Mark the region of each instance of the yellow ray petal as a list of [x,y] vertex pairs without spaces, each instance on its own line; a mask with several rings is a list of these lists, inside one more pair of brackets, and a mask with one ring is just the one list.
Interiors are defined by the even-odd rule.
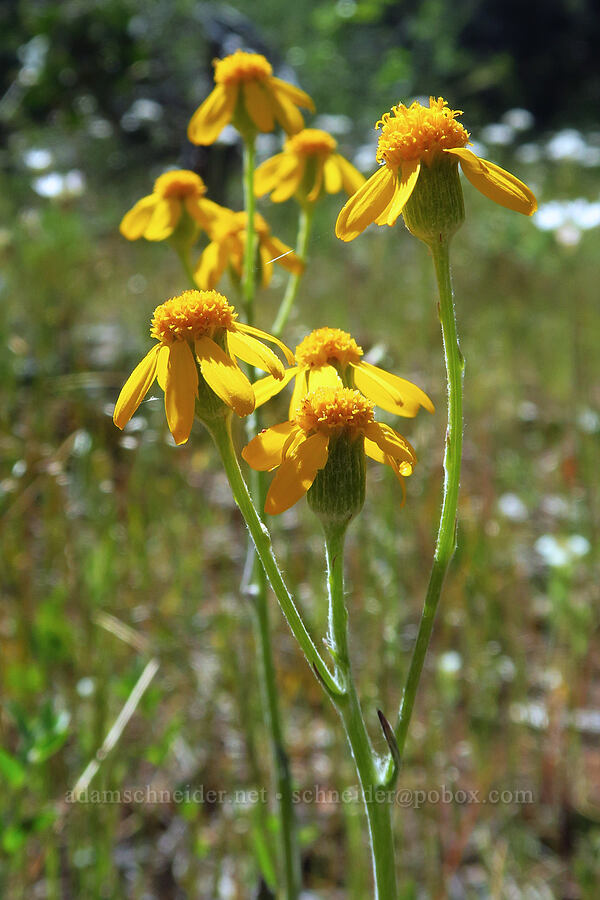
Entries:
[[260,471],[269,471],[281,463],[283,450],[290,437],[300,430],[296,424],[288,421],[263,430],[242,449],[242,456],[253,469]]
[[462,170],[467,178],[482,194],[503,207],[531,216],[537,210],[537,201],[531,190],[515,176],[492,163],[478,157],[471,151],[466,148],[456,148],[443,151],[458,157]]
[[237,331],[229,331],[228,336],[228,346],[232,353],[247,363],[269,373],[279,380],[283,379],[284,373],[284,367],[279,359],[272,350],[261,342],[250,336]]
[[307,368],[301,368],[298,372],[295,382],[294,388],[290,402],[289,413],[291,419],[296,412],[303,398],[308,391],[308,372]]
[[382,452],[378,446],[373,442],[365,438],[364,444],[365,454],[376,461],[389,466],[393,471],[401,485],[402,491],[402,499],[401,506],[403,506],[406,498],[406,490],[404,478],[400,471],[400,465],[390,456]]
[[336,367],[326,364],[321,366],[308,368],[306,373],[307,385],[307,391],[313,391],[320,387],[332,387],[337,388],[343,386]]
[[310,192],[307,196],[307,200],[312,203],[316,201],[322,189],[324,172],[324,161],[320,156],[316,160],[316,167],[314,184]]
[[342,171],[338,161],[338,155],[333,155],[325,160],[323,168],[325,188],[326,192],[330,194],[338,193],[343,188],[343,180]]
[[122,389],[116,402],[113,417],[113,421],[118,428],[123,429],[135,412],[153,383],[156,373],[158,354],[162,346],[158,344],[153,347],[132,372]]
[[119,227],[120,233],[129,240],[135,240],[141,238],[151,218],[155,208],[159,200],[153,193],[139,200],[133,207],[123,218]]
[[243,86],[243,92],[246,108],[251,119],[260,132],[269,132],[274,130],[274,118],[271,106],[265,89],[255,81],[246,81]]
[[269,82],[271,86],[275,88],[278,94],[284,96],[292,103],[313,112],[315,111],[314,103],[309,95],[299,88],[291,84],[276,77],[271,77]]
[[163,344],[159,349],[156,373],[156,378],[160,387],[164,392],[166,389],[167,368],[169,355],[169,345]]
[[433,413],[434,407],[430,399],[422,390],[412,383],[361,360],[357,365],[352,365],[355,387],[374,403],[381,408],[400,416],[409,417],[416,416],[421,406]]
[[319,469],[323,468],[327,461],[329,437],[318,431],[297,445],[293,453],[288,452],[285,459],[279,468],[270,486],[265,503],[265,512],[274,515],[282,512],[294,505],[307,491],[312,484]]
[[362,186],[347,202],[340,212],[336,224],[336,236],[345,241],[353,240],[357,236],[370,224],[377,219],[391,201],[396,187],[397,174],[384,164]]
[[177,199],[166,198],[158,201],[144,232],[144,236],[147,240],[154,241],[159,241],[164,240],[171,235],[180,217],[182,206],[181,201]]
[[254,409],[255,403],[253,390],[249,381],[235,361],[224,352],[211,338],[205,336],[198,339],[195,343],[196,354],[200,363],[201,372],[207,383],[216,394],[240,416],[249,415]]
[[280,340],[276,337],[253,326],[238,322],[235,322],[235,330],[252,336],[262,341],[275,344],[283,353],[289,365],[294,365],[295,361],[294,355],[288,347]]
[[279,239],[272,235],[264,235],[261,240],[261,245],[268,251],[270,264],[276,263],[284,268],[294,274],[299,274],[303,272],[304,268],[304,262],[295,254],[294,250],[286,245]]
[[344,189],[350,196],[358,191],[366,181],[365,176],[361,173],[347,160],[339,154],[335,154],[330,158],[335,160],[340,170],[342,176]]
[[275,188],[280,181],[288,177],[289,173],[295,169],[297,164],[295,155],[287,153],[278,153],[258,166],[254,174],[254,191],[257,197],[261,197]]
[[222,219],[229,211],[214,202],[203,197],[198,197],[188,196],[185,200],[185,206],[190,216],[205,230],[214,227],[216,223]]
[[[294,195],[298,189],[304,176],[306,165],[306,160],[293,153],[288,154],[290,161],[289,165],[274,188],[270,199],[274,202],[284,202]],[[295,163],[292,168],[291,162]]]
[[413,449],[407,441],[390,427],[382,423],[372,422],[365,429],[365,437],[376,444],[384,454],[389,456],[398,462],[400,473],[406,476],[411,474],[417,459]]
[[193,144],[206,145],[213,143],[223,129],[231,120],[238,96],[238,85],[225,86],[219,83],[192,116],[188,126],[188,138]]
[[420,164],[419,160],[411,160],[403,163],[398,175],[398,179],[396,189],[391,204],[386,212],[387,212],[386,224],[390,226],[394,225],[404,206],[410,197],[414,189],[417,182],[420,170]]
[[194,279],[196,283],[201,290],[212,290],[218,282],[226,268],[228,259],[228,248],[226,242],[221,242],[213,241],[207,245],[200,257],[194,271]]
[[263,287],[267,287],[271,281],[273,273],[273,257],[262,241],[259,241],[259,255],[261,275],[261,283]]
[[255,405],[257,408],[262,405],[282,390],[296,375],[298,371],[298,367],[293,367],[286,370],[282,379],[277,379],[270,375],[268,375],[252,384],[255,396]]
[[287,134],[295,134],[304,128],[304,120],[298,108],[278,86],[279,79],[270,79],[270,85],[269,98],[273,112],[275,118]]
[[169,354],[166,375],[165,400],[165,408],[168,425],[174,440],[177,445],[187,442],[193,423],[198,384],[198,374],[192,352],[187,342],[183,341],[175,341],[169,348]]

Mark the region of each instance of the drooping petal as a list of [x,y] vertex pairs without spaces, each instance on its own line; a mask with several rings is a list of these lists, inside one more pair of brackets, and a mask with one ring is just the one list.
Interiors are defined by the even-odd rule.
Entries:
[[279,96],[283,95],[292,103],[313,112],[315,111],[314,103],[310,96],[301,89],[274,76],[270,78],[270,85],[276,89]]
[[201,290],[212,290],[218,282],[226,268],[228,259],[228,247],[226,242],[211,241],[204,250],[201,255],[194,271],[194,279],[196,283]]
[[273,273],[273,259],[271,254],[267,248],[265,247],[263,242],[259,242],[259,250],[260,268],[262,276],[261,280],[261,284],[263,287],[267,287],[271,281]]
[[316,167],[314,184],[311,190],[307,196],[307,200],[312,203],[317,199],[321,191],[323,183],[324,167],[324,161],[320,156],[316,160]]
[[250,117],[260,132],[270,132],[274,130],[274,119],[272,110],[267,93],[260,83],[254,81],[246,81],[243,86],[243,91],[246,108]]
[[384,454],[398,462],[400,474],[407,476],[411,474],[417,461],[415,452],[409,443],[389,426],[383,423],[372,422],[365,429],[365,437],[376,444]]
[[365,438],[364,445],[365,454],[372,459],[376,461],[389,466],[393,471],[401,485],[402,493],[402,499],[401,506],[403,506],[406,498],[406,490],[404,478],[400,471],[400,464],[392,457],[382,452],[378,446],[372,441]]
[[234,360],[229,356],[208,336],[203,336],[195,342],[196,355],[199,361],[202,374],[208,384],[215,393],[240,416],[246,416],[253,412],[255,404],[254,393],[250,382]]
[[435,408],[429,397],[422,390],[412,383],[361,360],[357,365],[352,365],[355,387],[359,390],[370,400],[381,408],[400,416],[409,417],[416,416],[421,406],[433,413]]
[[479,158],[471,151],[466,148],[454,148],[443,151],[458,157],[462,170],[469,181],[485,196],[504,207],[530,216],[537,210],[537,201],[531,190],[515,176],[489,161]]
[[185,206],[190,216],[205,230],[213,228],[216,222],[230,213],[218,204],[204,197],[199,197],[189,196],[185,198]]
[[385,212],[385,224],[390,226],[394,225],[411,195],[417,182],[420,170],[420,164],[419,160],[411,160],[402,163],[401,169],[399,171],[397,184],[393,199],[389,207]]
[[246,334],[252,335],[260,340],[275,344],[283,353],[289,365],[294,365],[295,361],[294,355],[288,347],[278,338],[253,326],[242,323],[236,322],[235,327],[235,331],[240,331]]
[[308,391],[308,370],[306,367],[299,370],[296,379],[290,403],[289,412],[290,417],[293,417],[300,405],[303,398]]
[[188,440],[193,424],[196,398],[198,390],[198,373],[191,349],[186,341],[175,341],[169,348],[169,355],[166,374],[165,401],[165,408],[168,425],[174,440],[177,445],[184,443]]
[[340,212],[336,224],[336,236],[345,241],[351,241],[357,236],[370,224],[376,220],[391,201],[396,188],[397,174],[384,163],[347,202]]
[[147,240],[154,241],[159,241],[164,240],[171,235],[181,215],[182,204],[180,200],[172,198],[159,199],[144,232],[144,236]]
[[265,511],[272,515],[280,513],[294,505],[308,490],[316,477],[318,470],[324,467],[327,461],[329,437],[323,433],[317,432],[298,444],[292,453],[288,451],[285,459],[278,469],[268,491],[265,506]]
[[228,346],[232,353],[250,365],[270,373],[279,380],[283,379],[284,373],[284,368],[280,360],[271,349],[261,342],[242,332],[234,330],[228,332]]
[[193,115],[188,126],[188,137],[191,142],[198,145],[209,145],[215,141],[223,129],[231,120],[238,95],[238,86],[217,84],[213,90]]
[[288,135],[294,134],[302,130],[304,126],[304,120],[296,105],[289,99],[285,92],[281,91],[278,86],[279,79],[270,79],[270,86],[269,97],[274,116],[277,121]]
[[293,153],[288,154],[290,161],[294,162],[293,168],[291,165],[287,168],[271,194],[271,200],[274,202],[284,202],[294,195],[298,189],[304,176],[306,165],[306,160]]
[[253,383],[253,388],[255,396],[255,406],[258,407],[277,394],[295,377],[298,371],[298,367],[293,367],[286,370],[282,379],[279,380],[269,375]]
[[155,378],[157,365],[158,354],[162,345],[158,344],[153,347],[132,372],[122,389],[116,402],[113,417],[113,421],[118,428],[123,429],[135,412],[147,393]]
[[166,389],[166,382],[169,353],[169,345],[164,344],[159,349],[156,373],[156,378],[160,387],[164,392]]
[[254,191],[257,197],[261,197],[276,188],[278,184],[289,176],[290,172],[294,171],[297,165],[297,157],[293,154],[281,152],[275,155],[258,166],[254,174]]
[[333,155],[325,160],[323,168],[325,191],[330,194],[338,193],[343,188],[343,180],[342,171],[338,161],[338,155]]
[[270,263],[278,262],[276,263],[294,274],[300,274],[304,269],[304,262],[295,253],[293,249],[289,247],[274,235],[264,235],[261,239],[261,244],[268,251]]
[[341,380],[335,367],[328,364],[312,367],[308,368],[306,373],[307,383],[307,391],[313,391],[320,387],[331,387],[338,388],[342,386]]
[[159,199],[156,195],[152,194],[141,199],[126,213],[121,222],[119,228],[121,234],[129,240],[135,240],[141,238],[151,218]]
[[347,160],[341,154],[335,154],[330,158],[335,160],[340,170],[342,176],[344,189],[350,196],[357,192],[366,181],[365,176],[361,173]]
[[288,421],[263,430],[242,449],[242,456],[253,469],[260,471],[270,471],[281,463],[283,450],[289,439],[294,433],[301,430],[295,423]]

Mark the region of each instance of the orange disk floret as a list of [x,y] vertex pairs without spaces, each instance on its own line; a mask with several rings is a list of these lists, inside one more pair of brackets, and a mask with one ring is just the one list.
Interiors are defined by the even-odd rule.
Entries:
[[399,166],[403,161],[419,159],[428,163],[434,155],[443,150],[465,147],[469,139],[469,133],[456,119],[463,111],[450,109],[442,97],[435,99],[431,96],[428,108],[415,101],[407,108],[403,103],[393,107],[390,113],[385,113],[375,126],[381,130],[376,157],[378,162],[384,162],[393,167]]
[[336,328],[324,327],[315,330],[305,337],[295,349],[295,358],[298,365],[314,367],[326,365],[331,361],[337,361],[342,367],[350,364],[358,364],[364,351],[347,332]]
[[263,55],[245,52],[241,50],[237,50],[232,54],[222,59],[215,59],[213,63],[215,70],[215,83],[229,85],[258,80],[263,80],[272,75],[272,66]]
[[311,156],[312,155],[328,155],[334,152],[337,146],[337,142],[333,137],[323,130],[311,128],[306,128],[297,134],[288,138],[285,143],[285,150],[301,155]]
[[294,420],[305,433],[318,432],[329,434],[346,428],[357,434],[362,432],[374,421],[373,404],[364,397],[357,391],[347,388],[320,387],[305,396],[294,416]]
[[233,308],[224,296],[213,290],[208,291],[188,290],[179,295],[166,301],[155,309],[151,325],[151,336],[165,344],[171,344],[177,340],[193,341],[205,335],[212,336],[218,328],[231,329],[237,316]]

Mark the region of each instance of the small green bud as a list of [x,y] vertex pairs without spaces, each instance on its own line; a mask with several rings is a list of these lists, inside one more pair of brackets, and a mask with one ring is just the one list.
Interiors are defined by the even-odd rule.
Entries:
[[458,171],[458,161],[447,154],[442,154],[429,165],[422,162],[417,182],[413,191],[402,212],[406,226],[411,233],[427,244],[436,243],[449,240],[462,224],[465,217],[462,188]]
[[332,525],[348,524],[351,520],[363,508],[365,496],[366,468],[364,446],[364,438],[361,434],[352,436],[345,430],[330,439],[328,460],[323,469],[319,470],[315,479],[307,494],[308,504],[321,521],[325,529]]

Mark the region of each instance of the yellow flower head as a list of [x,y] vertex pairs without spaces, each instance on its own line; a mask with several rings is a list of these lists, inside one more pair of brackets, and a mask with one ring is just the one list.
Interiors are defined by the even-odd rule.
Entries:
[[192,429],[199,378],[198,371],[211,390],[240,416],[246,416],[254,410],[255,400],[252,386],[238,365],[237,358],[271,373],[276,378],[283,378],[283,365],[275,354],[260,341],[274,342],[284,353],[288,362],[293,359],[291,352],[277,339],[260,330],[238,322],[237,314],[226,298],[215,291],[188,290],[158,306],[154,312],[151,325],[151,334],[158,342],[137,366],[123,387],[116,404],[113,417],[115,424],[122,429],[131,418],[156,379],[165,393],[165,410],[169,428],[177,445],[186,442]]
[[139,200],[124,217],[120,225],[121,234],[129,240],[135,240],[143,237],[152,241],[159,241],[170,237],[185,210],[200,227],[206,229],[212,221],[220,215],[222,208],[205,197],[206,187],[201,177],[191,170],[173,170],[165,173],[158,177],[154,185],[153,192]]
[[342,156],[336,152],[337,143],[333,137],[323,130],[307,128],[286,140],[283,151],[261,164],[255,172],[254,187],[257,197],[270,193],[272,202],[283,202],[297,193],[301,199],[311,203],[317,200],[324,190],[332,195],[343,189],[350,195],[359,189],[365,181],[364,176]]
[[[195,282],[201,289],[208,290],[213,288],[219,281],[229,264],[240,278],[242,276],[247,232],[247,212],[234,212],[226,209],[225,214],[214,220],[209,232],[211,241],[200,256],[194,274]],[[262,216],[256,212],[254,219],[254,224],[262,272],[262,285],[267,286],[271,280],[274,262],[295,274],[302,272],[304,264],[292,249],[271,234],[271,230]]]
[[381,130],[376,157],[381,166],[349,200],[340,212],[336,225],[336,235],[344,241],[354,240],[370,223],[393,225],[413,192],[423,166],[431,167],[452,158],[459,163],[465,176],[480,192],[500,205],[527,215],[533,214],[538,206],[531,190],[517,178],[494,164],[478,157],[466,147],[470,135],[456,119],[463,112],[450,109],[442,98],[431,97],[428,108],[414,101],[408,108],[402,104],[393,107],[375,126]]
[[302,130],[304,122],[298,106],[314,111],[314,104],[308,94],[296,87],[273,76],[271,65],[263,55],[238,50],[234,53],[213,63],[215,70],[215,87],[194,114],[188,126],[188,137],[193,144],[208,145],[215,141],[225,126],[231,122],[238,112],[250,122],[255,129],[261,132],[270,132],[274,130],[276,121],[290,135]]
[[323,386],[336,387],[344,384],[358,389],[373,403],[385,410],[404,417],[415,417],[421,405],[431,413],[435,409],[428,396],[414,384],[363,360],[363,350],[347,332],[334,328],[325,327],[315,330],[302,340],[295,350],[295,365],[285,372],[283,379],[277,381],[269,375],[254,384],[257,407],[278,393],[294,378],[296,379],[290,406],[290,416],[305,394]]
[[330,441],[343,435],[352,441],[363,437],[366,455],[391,467],[401,482],[403,477],[411,474],[416,463],[415,451],[404,438],[387,425],[375,422],[373,412],[373,404],[358,392],[340,385],[336,387],[320,387],[304,396],[290,420],[262,431],[242,450],[242,456],[255,470],[268,471],[278,467],[278,471],[271,484],[266,498],[265,511],[271,514],[281,513],[298,501],[312,485],[319,471],[327,464]]

